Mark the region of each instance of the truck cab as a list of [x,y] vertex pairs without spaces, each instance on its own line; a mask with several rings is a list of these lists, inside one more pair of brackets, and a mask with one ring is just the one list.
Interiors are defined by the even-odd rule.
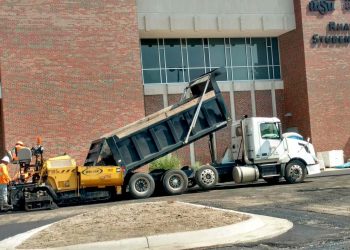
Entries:
[[232,123],[232,142],[231,157],[225,157],[238,164],[238,167],[256,168],[259,172],[259,177],[263,178],[269,182],[277,181],[281,177],[285,177],[287,181],[292,183],[303,181],[306,174],[315,174],[320,172],[318,162],[315,153],[313,145],[308,141],[301,140],[302,137],[290,137],[282,134],[282,127],[279,118],[257,117],[250,117]]

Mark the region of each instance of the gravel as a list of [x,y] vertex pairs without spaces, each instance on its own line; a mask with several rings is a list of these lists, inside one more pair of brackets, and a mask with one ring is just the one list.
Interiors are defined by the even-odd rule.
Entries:
[[205,229],[223,226],[240,222],[248,219],[249,216],[233,212],[228,212],[207,207],[196,207],[192,205],[170,201],[165,202],[157,202],[143,203],[125,204],[94,209],[91,211],[80,214],[58,222],[33,236],[21,244],[18,248],[28,249],[33,248],[61,247],[70,245],[123,239],[161,234]]

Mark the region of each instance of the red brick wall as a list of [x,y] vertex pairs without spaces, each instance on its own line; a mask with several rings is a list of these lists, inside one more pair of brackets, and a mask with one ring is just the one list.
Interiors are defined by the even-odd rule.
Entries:
[[5,132],[4,134],[3,119],[3,115],[2,108],[3,104],[2,103],[2,99],[0,99],[0,155],[1,153],[0,158],[5,152],[4,138]]
[[251,92],[247,91],[244,91],[240,92],[234,92],[235,105],[236,119],[237,120],[241,119],[244,115],[248,115],[248,117],[251,117],[252,115],[251,95]]
[[47,157],[65,152],[76,158],[79,163],[83,163],[91,141],[98,138],[105,133],[127,124],[144,116],[144,102],[140,60],[139,41],[135,1],[128,0],[122,1],[107,0],[99,1],[35,1],[37,0],[0,1],[0,44],[4,123],[6,148],[12,147],[17,140],[22,140],[28,145],[34,144],[37,135],[42,136]]
[[323,16],[318,13],[310,13],[307,8],[308,1],[301,0],[301,11],[303,23],[303,38],[305,54],[307,86],[309,97],[309,102],[312,138],[317,150],[322,151],[336,149],[343,149],[347,157],[350,157],[350,74],[349,70],[350,62],[349,46],[333,46],[335,45],[315,47],[311,44],[311,37],[315,34],[324,35],[328,33],[336,35],[350,35],[350,32],[329,32],[327,26],[330,21],[341,23],[350,23],[350,11],[343,12],[342,7],[343,1],[335,0],[335,12]]
[[331,21],[339,23],[350,23],[350,12],[343,12],[342,7],[343,1],[335,0],[335,11],[322,16],[317,12],[310,12],[308,9],[309,0],[294,0],[297,29],[287,34],[280,37],[280,42],[282,65],[283,78],[285,85],[285,112],[292,112],[293,116],[288,118],[287,122],[288,126],[298,126],[305,136],[311,136],[317,150],[322,151],[336,149],[344,149],[346,157],[350,157],[350,85],[349,83],[350,75],[347,69],[349,68],[349,47],[341,45],[324,45],[314,47],[311,43],[312,34],[326,35],[324,34],[345,35],[349,35],[349,33],[335,32],[329,32],[326,25]]
[[301,8],[306,8],[306,5],[301,6],[299,1],[294,1],[296,25],[296,29],[279,37],[279,42],[281,63],[282,75],[284,83],[284,90],[285,112],[293,115],[285,118],[286,127],[298,127],[300,133],[306,137],[311,135],[308,97],[308,92],[306,82],[306,76],[304,50],[301,15]]
[[273,117],[272,102],[271,90],[257,90],[259,91],[255,91],[256,109],[256,116],[259,117]]
[[281,120],[283,130],[287,129],[286,128],[286,117],[284,116],[285,114],[285,105],[284,94],[284,90],[275,90],[276,108],[277,113],[277,117]]
[[144,96],[145,114],[147,116],[160,110],[164,108],[163,100],[163,96],[161,95],[146,95],[148,96]]

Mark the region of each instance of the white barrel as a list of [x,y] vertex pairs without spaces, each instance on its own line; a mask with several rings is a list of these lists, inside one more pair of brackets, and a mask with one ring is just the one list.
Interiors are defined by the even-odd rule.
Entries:
[[235,183],[244,183],[257,181],[259,178],[259,171],[257,167],[255,166],[238,166],[234,167],[232,172],[233,176],[233,179]]

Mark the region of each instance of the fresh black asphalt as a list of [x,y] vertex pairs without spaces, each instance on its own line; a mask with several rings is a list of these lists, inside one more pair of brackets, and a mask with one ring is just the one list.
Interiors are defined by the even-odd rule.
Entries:
[[194,189],[188,193],[180,196],[155,197],[145,200],[130,200],[84,206],[74,206],[61,208],[51,211],[26,213],[22,212],[14,212],[0,215],[0,240],[4,239],[13,235],[75,215],[94,207],[108,206],[123,203],[168,200],[177,200],[213,206],[233,210],[288,219],[294,223],[294,227],[289,232],[277,237],[259,242],[240,245],[215,247],[205,249],[350,249],[350,170],[325,172],[316,176],[307,178],[305,183],[290,185],[284,182],[273,186],[263,182],[246,185],[235,185],[231,183],[218,186],[215,190],[205,192]]

